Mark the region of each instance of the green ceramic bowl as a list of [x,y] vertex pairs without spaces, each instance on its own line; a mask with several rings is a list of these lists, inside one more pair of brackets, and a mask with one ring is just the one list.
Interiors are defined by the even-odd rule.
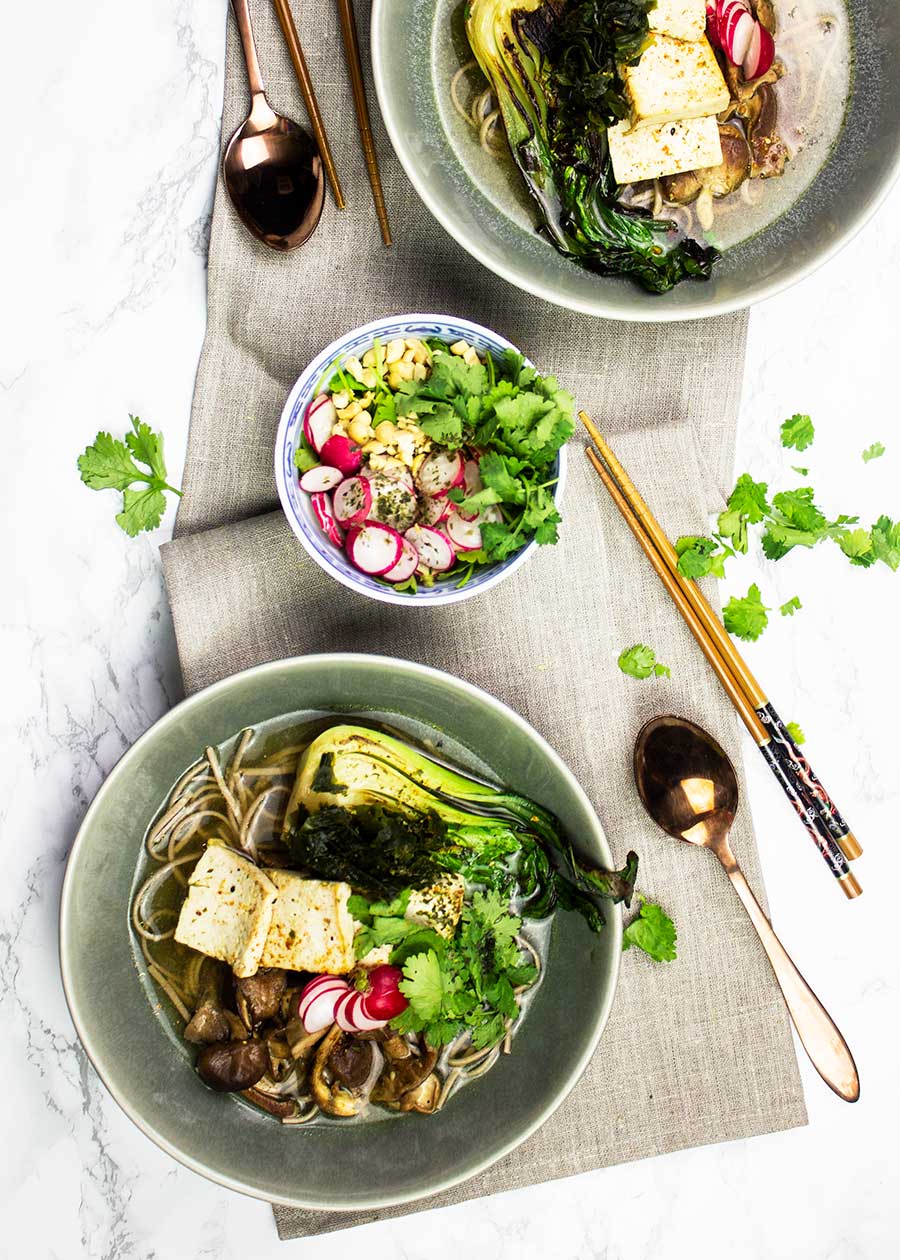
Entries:
[[[485,266],[518,288],[570,309],[618,320],[658,322],[695,319],[735,310],[765,299],[803,278],[837,252],[873,214],[900,171],[900,4],[895,0],[837,0],[816,6],[824,13],[835,11],[851,24],[853,77],[849,102],[830,156],[817,175],[813,175],[824,146],[820,135],[809,136],[802,158],[788,168],[796,200],[771,226],[727,250],[708,282],[684,282],[665,295],[650,295],[625,279],[596,276],[559,255],[534,229],[535,216],[511,163],[488,160],[450,102],[449,85],[453,72],[471,58],[463,27],[464,0],[374,0],[372,12],[372,63],[379,104],[395,151],[420,197],[449,234]],[[785,44],[775,43],[789,60],[793,52],[785,29]],[[776,10],[783,16],[796,5],[776,0]],[[829,55],[823,41],[823,64]]]
[[613,1002],[621,947],[621,915],[608,906],[608,929],[598,938],[573,914],[558,914],[553,921],[545,974],[508,1055],[488,1075],[461,1090],[439,1115],[391,1117],[377,1122],[292,1129],[202,1086],[192,1068],[192,1055],[148,999],[149,983],[130,936],[129,903],[145,830],[177,778],[205,745],[223,743],[242,727],[293,715],[388,713],[402,729],[429,728],[438,745],[475,771],[489,764],[496,778],[553,809],[587,854],[608,865],[612,856],[589,800],[557,755],[523,719],[478,688],[418,664],[364,655],[321,655],[267,664],[224,680],[181,703],[152,727],[121,760],[98,792],[73,846],[62,892],[60,938],[63,983],[74,1023],[91,1062],[118,1103],[151,1140],[188,1167],[230,1188],[269,1200],[305,1207],[351,1210],[395,1204],[438,1192],[484,1169],[519,1144],[547,1119],[575,1084],[596,1048]]

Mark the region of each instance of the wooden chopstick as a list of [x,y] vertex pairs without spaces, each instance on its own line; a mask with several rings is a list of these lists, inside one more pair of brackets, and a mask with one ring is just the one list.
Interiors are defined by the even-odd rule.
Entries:
[[769,734],[791,777],[795,779],[798,792],[808,809],[820,818],[830,837],[850,862],[862,855],[862,848],[829,795],[790,736],[776,711],[698,586],[681,574],[675,549],[601,433],[586,414],[581,411],[580,418],[620,487],[624,497],[648,534],[692,606],[705,630],[726,662]]
[[[731,671],[727,659],[719,650],[689,595],[688,588],[694,585],[677,571],[677,556],[670,544],[667,550],[676,561],[676,567],[669,567],[663,550],[658,547],[646,526],[646,520],[652,521],[655,535],[668,542],[646,505],[640,517],[619,484],[594,450],[587,449],[588,456],[615,504],[647,556],[729,697],[822,856],[849,898],[857,896],[862,889],[850,871],[846,857],[818,818],[814,821],[809,816],[808,806],[788,768],[778,756],[769,732],[745,692],[737,675]],[[585,414],[580,413],[592,438],[597,434],[607,451],[609,447]]]
[[288,0],[273,0],[274,5],[295,71],[311,124],[338,209],[345,209],[345,201],[317,100],[316,94],[296,28]]
[[393,244],[381,182],[376,151],[372,133],[366,96],[356,23],[352,0],[338,0],[338,5],[346,60],[350,76],[356,114],[368,175],[383,242],[387,246]]

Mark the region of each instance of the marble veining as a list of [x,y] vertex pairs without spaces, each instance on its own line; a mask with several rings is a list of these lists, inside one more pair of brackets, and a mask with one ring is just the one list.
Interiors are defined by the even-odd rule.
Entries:
[[[895,1040],[900,973],[895,929],[896,817],[900,807],[895,725],[900,698],[895,652],[900,575],[851,568],[834,548],[790,556],[774,567],[754,553],[732,565],[726,593],[741,593],[757,578],[772,608],[798,593],[804,609],[791,620],[779,618],[746,654],[784,715],[805,727],[814,762],[867,849],[857,868],[866,894],[852,906],[840,900],[749,742],[749,788],[775,922],[857,1052],[863,1100],[852,1110],[833,1099],[801,1058],[811,1120],[806,1130],[676,1154],[325,1239],[279,1245],[268,1206],[220,1189],[174,1163],[139,1133],[108,1097],[76,1041],[57,978],[56,917],[66,853],[89,800],[124,749],[181,695],[174,641],[157,552],[172,519],[152,538],[128,541],[113,523],[113,495],[88,493],[78,482],[73,460],[101,426],[121,431],[131,410],[164,429],[172,476],[179,476],[205,315],[205,262],[219,133],[225,5],[179,0],[132,7],[99,0],[88,9],[50,0],[38,42],[25,5],[5,16],[12,98],[28,102],[34,140],[6,147],[2,206],[5,296],[0,343],[0,414],[5,445],[0,502],[10,568],[0,602],[3,684],[0,813],[4,877],[0,885],[0,1076],[5,1088],[0,1184],[5,1219],[0,1254],[31,1260],[166,1260],[342,1254],[361,1244],[373,1259],[566,1256],[576,1260],[711,1260],[726,1250],[733,1260],[883,1260],[900,1244],[895,1204],[900,1186],[894,1136],[900,1119]],[[900,273],[900,189],[865,230],[828,268],[752,313],[737,465],[776,485],[791,484],[790,462],[807,465],[823,501],[831,510],[900,513],[900,442],[894,370],[900,328],[892,279]],[[781,452],[776,426],[795,410],[811,412],[818,428],[817,444],[800,458]],[[876,438],[887,446],[885,458],[864,466],[859,453]],[[112,105],[110,118],[92,125],[91,112]]]

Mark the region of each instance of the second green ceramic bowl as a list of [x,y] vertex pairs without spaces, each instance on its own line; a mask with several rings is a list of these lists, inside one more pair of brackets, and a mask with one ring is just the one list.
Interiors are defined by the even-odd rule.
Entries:
[[586,855],[608,866],[612,858],[596,814],[566,765],[523,719],[489,695],[453,677],[417,664],[365,655],[321,655],[270,663],[224,680],[181,703],[152,727],[121,760],[97,794],[72,849],[62,893],[60,941],[63,982],[75,1026],[92,1063],[120,1106],[153,1141],[185,1165],[223,1185],[265,1199],[303,1207],[347,1210],[391,1205],[439,1192],[477,1173],[513,1149],[544,1122],[572,1089],[595,1050],[613,1002],[621,948],[621,917],[616,907],[607,907],[608,930],[596,937],[574,913],[554,917],[545,975],[508,1055],[489,1074],[458,1093],[439,1115],[394,1117],[377,1123],[289,1128],[201,1085],[184,1043],[152,1007],[145,969],[130,937],[129,902],[145,831],[177,778],[206,745],[226,742],[242,727],[296,714],[298,721],[314,716],[388,713],[399,726],[426,724],[439,750],[450,746],[474,770],[487,764],[498,780],[534,798],[556,813]]

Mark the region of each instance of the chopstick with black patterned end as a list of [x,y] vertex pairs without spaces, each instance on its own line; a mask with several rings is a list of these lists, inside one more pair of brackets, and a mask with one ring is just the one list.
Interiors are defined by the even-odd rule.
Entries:
[[667,590],[748,729],[799,818],[848,898],[855,898],[863,890],[849,868],[849,862],[839,838],[858,854],[861,850],[820,785],[815,795],[810,783],[819,784],[810,771],[804,771],[791,749],[796,749],[768,702],[722,625],[696,585],[679,572],[675,550],[598,430],[582,411],[581,418],[604,460],[589,448],[586,453]]

